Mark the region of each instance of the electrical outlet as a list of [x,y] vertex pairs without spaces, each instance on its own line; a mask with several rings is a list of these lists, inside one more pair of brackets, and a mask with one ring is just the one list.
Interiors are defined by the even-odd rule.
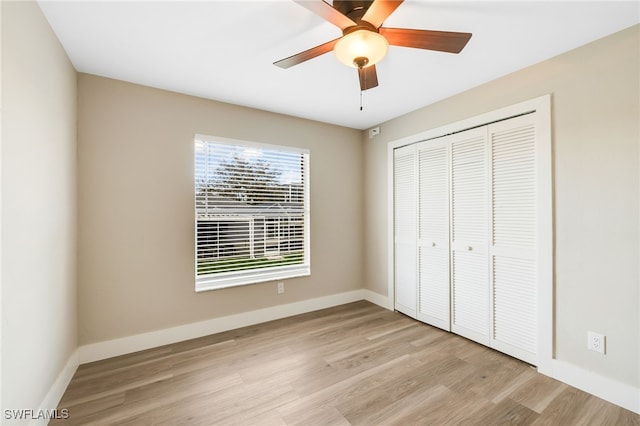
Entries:
[[284,282],[279,282],[277,285],[277,293],[279,294],[283,294],[285,291]]
[[606,337],[601,334],[589,331],[588,334],[588,346],[587,344],[588,349],[600,353],[605,354],[605,345]]

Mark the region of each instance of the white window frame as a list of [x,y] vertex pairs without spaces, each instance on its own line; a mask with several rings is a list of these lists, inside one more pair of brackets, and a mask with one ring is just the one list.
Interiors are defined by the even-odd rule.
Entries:
[[309,182],[310,170],[310,153],[308,149],[224,138],[209,135],[195,134],[194,139],[194,162],[196,154],[195,148],[198,141],[205,141],[245,148],[274,150],[297,154],[301,154],[304,158],[303,200],[304,206],[303,242],[304,258],[302,263],[296,264],[227,272],[198,276],[198,216],[196,206],[195,182],[196,176],[194,163],[194,192],[193,196],[194,216],[194,261],[195,291],[199,292],[226,288],[247,285],[270,281],[281,280],[310,275],[310,197],[309,192],[310,186]]

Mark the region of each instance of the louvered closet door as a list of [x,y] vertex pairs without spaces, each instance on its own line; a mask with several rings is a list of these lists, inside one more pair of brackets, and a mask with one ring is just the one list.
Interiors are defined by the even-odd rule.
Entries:
[[417,297],[417,255],[416,251],[417,229],[417,198],[416,191],[417,183],[416,160],[416,145],[411,145],[406,147],[398,148],[394,152],[394,226],[395,244],[394,248],[395,294],[395,309],[416,319]]
[[418,281],[418,319],[424,322],[449,331],[450,327],[450,288],[449,265],[449,161],[448,146],[445,138],[418,144]]
[[491,234],[490,257],[493,323],[492,328],[492,347],[533,364],[537,364],[537,267],[536,263],[537,243],[537,229],[536,216],[537,208],[536,185],[536,142],[534,114],[524,116],[489,125],[491,161]]
[[488,250],[488,207],[486,142],[487,128],[480,128],[453,135],[451,145],[451,266],[452,274],[451,287],[452,331],[470,339],[488,345],[490,341],[489,329],[490,321]]

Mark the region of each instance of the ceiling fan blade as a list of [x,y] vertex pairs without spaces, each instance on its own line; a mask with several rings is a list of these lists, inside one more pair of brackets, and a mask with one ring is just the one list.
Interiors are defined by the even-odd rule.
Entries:
[[356,23],[329,4],[322,0],[293,0],[298,4],[304,7],[324,19],[342,29],[356,25]]
[[274,61],[274,65],[284,69],[289,68],[333,50],[334,46],[339,39],[339,38],[323,44],[275,62]]
[[361,90],[364,91],[378,86],[377,74],[375,64],[367,67],[362,68],[358,68],[358,72]]
[[372,24],[376,28],[380,27],[382,24],[391,14],[404,0],[375,0],[370,6],[362,18],[364,20]]
[[383,35],[391,45],[416,48],[454,53],[459,53],[465,46],[471,37],[472,33],[465,33],[425,30],[392,28],[383,28],[379,28],[379,33]]

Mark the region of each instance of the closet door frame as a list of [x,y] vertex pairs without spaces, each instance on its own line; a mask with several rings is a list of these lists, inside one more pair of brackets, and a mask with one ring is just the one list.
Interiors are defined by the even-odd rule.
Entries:
[[538,260],[537,277],[537,329],[538,333],[537,352],[537,367],[539,372],[549,375],[553,373],[554,343],[554,331],[553,290],[554,286],[553,265],[554,254],[553,235],[552,170],[551,107],[551,94],[536,98],[442,126],[387,143],[387,249],[388,257],[387,294],[388,300],[386,305],[392,308],[395,304],[394,288],[395,266],[393,222],[394,217],[393,170],[394,149],[492,123],[532,112],[536,112],[536,184],[538,197],[537,212],[537,256]]

